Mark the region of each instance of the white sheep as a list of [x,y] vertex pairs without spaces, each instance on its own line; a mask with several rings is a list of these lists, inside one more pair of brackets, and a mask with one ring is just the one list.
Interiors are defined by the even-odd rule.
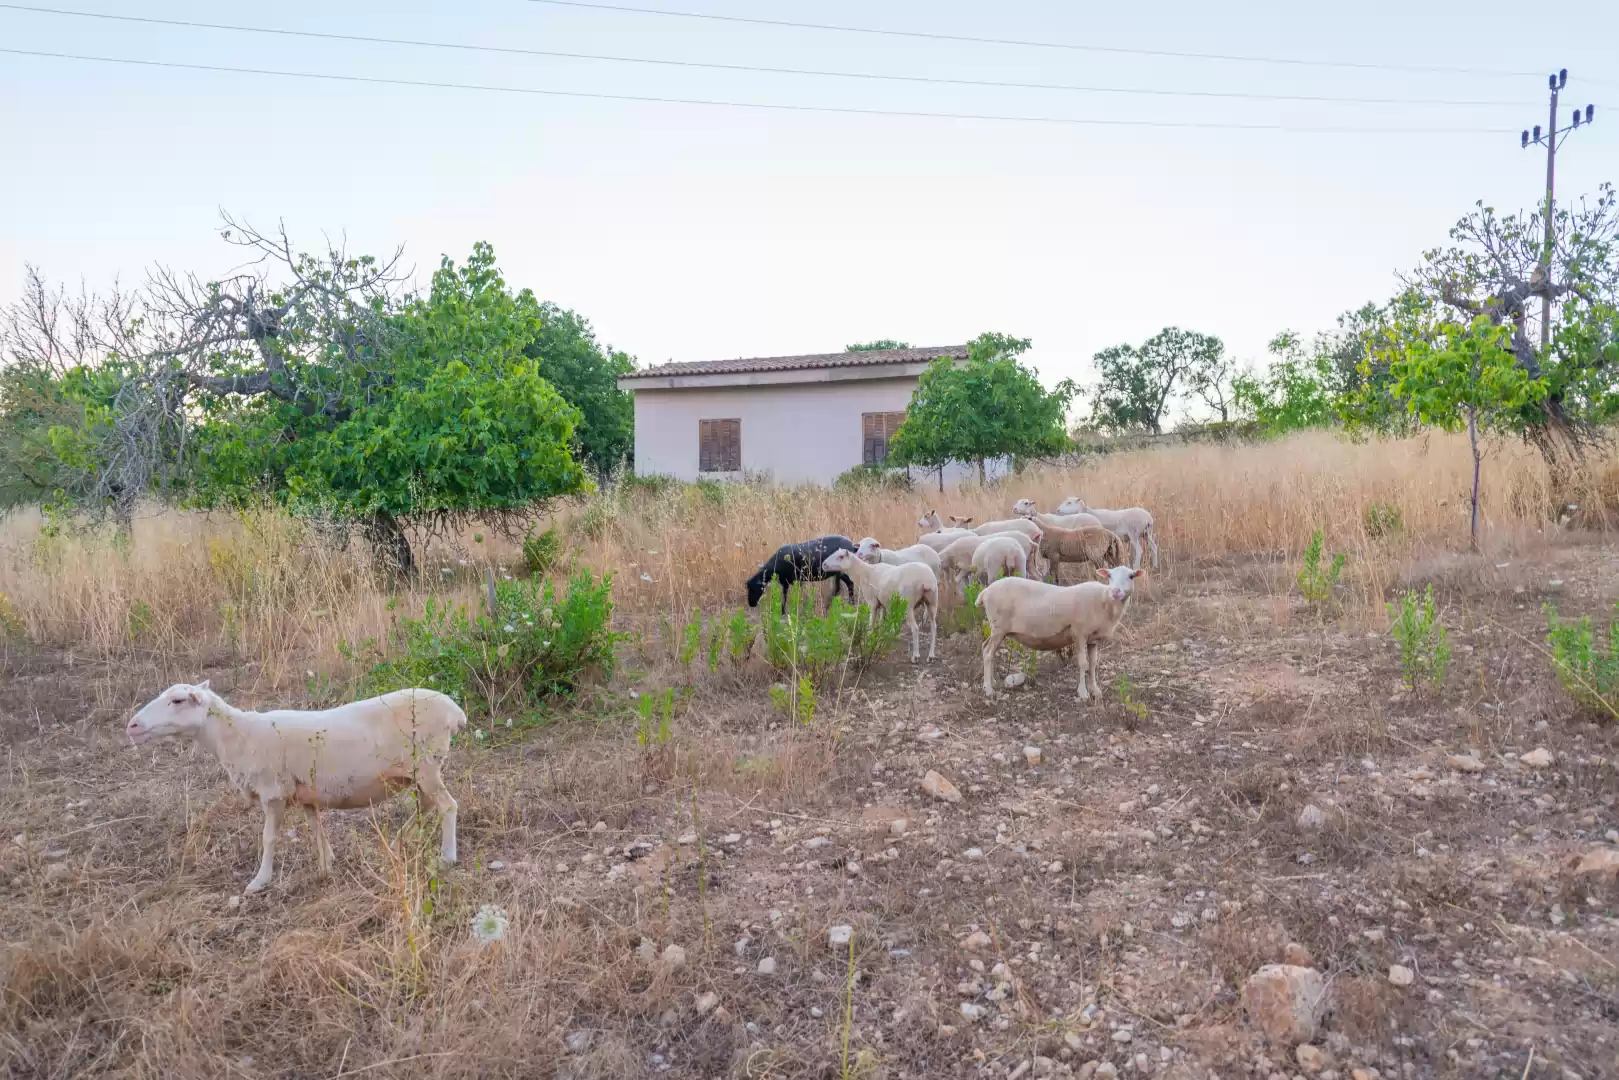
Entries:
[[1021,578],[1004,578],[985,588],[976,601],[988,620],[989,635],[983,646],[983,689],[987,697],[994,698],[993,663],[995,651],[1008,636],[1026,648],[1049,652],[1073,647],[1080,669],[1078,700],[1102,697],[1098,674],[1100,643],[1110,638],[1125,613],[1135,579],[1146,571],[1127,567],[1116,567],[1097,573],[1102,582],[1085,582],[1067,587]]
[[310,817],[320,872],[330,872],[332,853],[319,822],[320,809],[360,809],[411,785],[442,817],[441,861],[456,862],[456,802],[444,784],[439,766],[453,734],[466,726],[466,715],[450,697],[429,689],[405,689],[326,710],[250,712],[230,706],[204,682],[194,685],[176,684],[151,701],[129,720],[125,731],[135,746],[177,734],[198,741],[220,762],[233,785],[263,806],[264,821],[260,869],[243,891],[250,893],[263,889],[273,878],[275,845],[287,803],[303,807]]
[[965,596],[965,576],[973,572],[973,557],[980,546],[989,539],[1009,539],[1022,549],[1026,568],[1033,568],[1039,574],[1043,565],[1040,558],[1038,541],[1018,531],[986,535],[968,533],[955,539],[940,550],[941,567],[940,580],[954,589],[958,595]]
[[906,600],[906,622],[912,633],[912,663],[920,660],[918,611],[925,612],[929,619],[931,632],[928,659],[930,663],[936,656],[937,622],[939,603],[939,583],[934,571],[923,563],[909,563],[900,565],[870,564],[850,550],[840,550],[832,553],[823,563],[823,570],[844,572],[854,583],[857,597],[870,608],[872,620],[876,620],[896,595]]
[[1039,512],[1034,500],[1022,499],[1013,505],[1013,511],[1015,515],[1032,521],[1043,528],[1050,526],[1067,529],[1101,526],[1101,522],[1091,514],[1085,513],[1061,514],[1045,514]]
[[1142,562],[1144,540],[1150,545],[1155,571],[1159,566],[1159,551],[1156,542],[1153,518],[1150,512],[1138,506],[1121,510],[1108,510],[1089,506],[1078,496],[1072,496],[1058,507],[1058,514],[1087,513],[1095,517],[1103,527],[1130,540],[1133,547],[1133,567],[1139,568]]
[[929,566],[937,576],[942,569],[938,550],[928,545],[920,543],[897,549],[884,548],[874,537],[864,537],[857,547],[857,554],[868,563],[881,563],[889,565],[900,565],[908,563],[918,563]]
[[971,560],[972,571],[980,581],[987,585],[1002,576],[1028,577],[1029,553],[1014,540],[1019,534],[998,534],[984,538],[974,551]]
[[942,525],[937,510],[930,510],[918,520],[917,525],[920,532],[918,542],[931,547],[936,551],[941,551],[955,539],[971,534],[970,530],[954,526],[948,527]]
[[1014,518],[987,522],[971,530],[981,536],[986,536],[1000,533],[1015,532],[1021,533],[1038,542],[1040,528],[1038,524],[1025,518],[1018,517]]

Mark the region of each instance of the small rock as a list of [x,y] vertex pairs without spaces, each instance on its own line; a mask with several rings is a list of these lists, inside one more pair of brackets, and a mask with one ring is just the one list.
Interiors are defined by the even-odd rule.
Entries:
[[1092,1075],[1095,1080],[1117,1080],[1118,1074],[1118,1069],[1112,1062],[1100,1062]]
[[756,969],[758,974],[768,976],[775,974],[777,969],[777,961],[772,957],[764,957],[759,961]]
[[890,821],[889,830],[892,836],[899,837],[905,835],[908,828],[908,820],[902,817]]
[[710,991],[698,995],[695,1002],[696,1011],[700,1015],[706,1014],[717,1005],[719,998],[717,993]]
[[985,858],[985,854],[981,848],[973,847],[966,850],[962,856],[969,861],[979,861]]
[[1313,967],[1313,960],[1308,950],[1301,944],[1297,942],[1290,942],[1285,946],[1283,956],[1286,964],[1298,967]]
[[1026,680],[1026,675],[1022,672],[1014,672],[1004,676],[1003,683],[1006,689],[1014,689],[1024,684]]
[[1294,1044],[1310,1041],[1315,1035],[1327,1005],[1327,985],[1320,972],[1310,967],[1271,964],[1262,967],[1244,983],[1241,996],[1242,1005],[1251,1022],[1273,1041]]
[[1301,1068],[1308,1074],[1314,1075],[1322,1071],[1327,1063],[1327,1058],[1323,1051],[1312,1045],[1305,1043],[1295,1047],[1295,1058]]
[[581,1054],[588,1050],[593,1040],[593,1032],[586,1030],[580,1030],[567,1033],[564,1043],[570,1053]]
[[962,801],[963,796],[953,783],[934,770],[929,770],[921,782],[921,788],[923,792],[948,803],[958,803]]
[[983,931],[973,931],[962,942],[963,947],[970,951],[981,951],[991,948],[992,942],[990,935]]
[[592,828],[592,832],[600,834],[606,832],[608,827],[605,821],[599,819]]
[[1320,808],[1312,804],[1306,804],[1300,811],[1297,818],[1297,824],[1300,829],[1308,831],[1315,831],[1324,827],[1327,821],[1326,813]]
[[1068,1049],[1076,1053],[1080,1052],[1083,1048],[1084,1044],[1082,1036],[1076,1032],[1072,1031],[1064,1032],[1063,1040]]
[[1062,859],[1054,860],[1045,867],[1047,873],[1056,874],[1063,872],[1064,866]]
[[68,863],[62,862],[55,862],[47,865],[43,874],[47,880],[54,880],[66,877],[71,873],[72,868]]
[[1524,764],[1537,769],[1549,767],[1553,762],[1553,757],[1549,751],[1542,747],[1533,750],[1520,756],[1519,760]]
[[1389,967],[1387,977],[1391,984],[1398,987],[1407,987],[1413,984],[1416,974],[1406,966],[1396,964]]
[[959,1006],[959,1010],[963,1017],[970,1021],[976,1022],[987,1015],[988,1009],[984,1006],[971,1002],[962,1002]]
[[1351,1070],[1351,1080],[1380,1080],[1380,1075],[1375,1069],[1357,1068]]
[[831,846],[832,842],[829,837],[821,836],[815,836],[804,841],[803,847],[808,850],[816,850]]
[[721,844],[727,846],[734,845],[740,843],[743,838],[741,834],[733,832],[725,835],[719,840]]
[[1448,755],[1445,760],[1448,767],[1459,772],[1470,773],[1479,773],[1485,771],[1486,766],[1477,756],[1471,753]]
[[662,963],[671,970],[677,970],[685,966],[687,959],[685,948],[677,944],[670,944],[662,953]]
[[1111,1038],[1113,1042],[1121,1044],[1127,1044],[1133,1041],[1133,1030],[1127,1027],[1122,1027],[1112,1032]]
[[809,1011],[810,1015],[814,1019],[820,1019],[824,1017],[824,1010],[817,1006],[812,1006]]
[[697,834],[694,832],[681,833],[677,838],[677,844],[681,846],[688,846],[694,844],[697,839]]
[[487,867],[491,872],[503,872],[506,868],[506,864],[501,860],[492,860]]
[[853,927],[849,925],[835,925],[829,928],[828,937],[829,947],[833,949],[846,949],[850,946],[854,932]]
[[242,903],[242,895],[231,895],[226,902],[228,908],[235,909],[240,907]]
[[942,738],[944,733],[940,728],[935,725],[929,724],[921,729],[916,736],[919,741],[929,742],[933,742]]
[[1038,767],[1042,761],[1042,751],[1040,747],[1031,745],[1024,747],[1023,752],[1026,762],[1031,767]]

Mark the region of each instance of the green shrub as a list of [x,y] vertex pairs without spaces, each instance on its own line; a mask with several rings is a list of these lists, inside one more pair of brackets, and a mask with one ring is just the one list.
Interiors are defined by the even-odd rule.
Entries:
[[524,580],[496,583],[497,621],[480,610],[475,619],[466,609],[429,599],[421,619],[399,618],[391,646],[362,679],[363,690],[374,694],[407,687],[427,687],[451,695],[470,713],[495,719],[510,711],[532,709],[549,699],[570,696],[591,670],[609,678],[615,665],[617,644],[627,636],[612,630],[611,573],[597,580],[589,570],[580,570],[571,577],[565,596],[558,600],[551,581]]
[[1135,697],[1135,687],[1127,674],[1121,672],[1115,682],[1115,692],[1120,703],[1129,718],[1128,724],[1131,730],[1148,718],[1149,708]]
[[1396,535],[1403,530],[1403,515],[1396,505],[1384,503],[1372,503],[1366,507],[1363,516],[1363,526],[1367,536],[1373,539],[1382,539]]
[[1425,681],[1437,689],[1442,687],[1450,655],[1447,630],[1438,618],[1431,583],[1426,588],[1420,599],[1414,591],[1403,593],[1398,604],[1390,603],[1386,605],[1391,621],[1391,633],[1399,645],[1401,666],[1406,685],[1414,691]]
[[1329,566],[1323,567],[1324,546],[1322,530],[1316,529],[1309,544],[1304,553],[1301,567],[1297,576],[1299,590],[1306,600],[1318,604],[1332,597],[1348,556],[1341,553],[1332,555]]
[[896,597],[885,609],[883,618],[874,622],[866,605],[849,608],[841,597],[833,597],[824,616],[813,614],[814,595],[809,589],[796,589],[790,610],[784,614],[780,610],[780,584],[774,582],[760,606],[766,661],[779,672],[807,673],[816,680],[849,660],[862,669],[891,650],[898,641],[905,626],[906,606],[904,599]]
[[983,610],[977,606],[977,599],[985,587],[977,581],[969,581],[965,587],[965,601],[951,609],[942,620],[942,628],[947,634],[961,632],[970,632],[980,627],[986,627]]
[[1562,686],[1583,708],[1619,717],[1619,618],[1609,624],[1605,633],[1599,638],[1588,615],[1572,622],[1560,619],[1556,607],[1548,603],[1543,607],[1548,620],[1548,644],[1552,653],[1554,670]]
[[563,551],[562,539],[553,526],[538,534],[530,534],[525,537],[522,546],[523,559],[530,575],[536,577],[543,577],[559,564]]
[[667,744],[672,737],[673,729],[674,689],[669,687],[660,694],[642,692],[637,699],[638,715],[637,741],[642,747],[655,748]]
[[775,707],[800,723],[807,726],[813,722],[817,704],[817,692],[813,679],[806,675],[788,683],[771,686],[770,697]]
[[903,469],[893,469],[878,465],[861,464],[847,470],[835,478],[833,486],[834,491],[848,493],[875,492],[900,493],[912,491],[913,483],[910,473]]
[[748,619],[746,609],[739,607],[732,615],[727,626],[727,639],[729,649],[733,662],[740,663],[748,657],[758,633],[757,629]]

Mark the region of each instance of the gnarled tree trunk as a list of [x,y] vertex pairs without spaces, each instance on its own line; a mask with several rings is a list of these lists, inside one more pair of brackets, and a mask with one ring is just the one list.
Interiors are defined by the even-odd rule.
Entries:
[[363,531],[372,548],[375,566],[381,572],[391,576],[409,577],[414,575],[416,569],[412,552],[407,535],[395,516],[387,510],[377,510],[363,523]]

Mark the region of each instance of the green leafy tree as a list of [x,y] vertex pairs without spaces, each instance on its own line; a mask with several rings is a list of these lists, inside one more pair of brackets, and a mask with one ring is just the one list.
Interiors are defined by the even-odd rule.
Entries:
[[1331,425],[1336,415],[1331,361],[1319,352],[1309,355],[1294,332],[1284,331],[1268,343],[1268,350],[1275,359],[1264,373],[1245,372],[1232,378],[1232,391],[1235,410],[1241,415],[1253,419],[1266,435],[1280,435],[1292,431]]
[[587,353],[588,327],[505,286],[488,244],[477,244],[465,265],[443,260],[425,296],[406,293],[395,260],[380,261],[333,248],[319,255],[295,254],[285,234],[263,234],[228,220],[222,236],[257,256],[249,270],[219,282],[155,272],[123,338],[110,342],[100,359],[68,370],[63,383],[84,406],[85,423],[51,430],[58,456],[85,478],[78,488],[84,504],[127,508],[141,496],[182,486],[201,506],[242,504],[269,497],[294,509],[361,526],[381,562],[405,572],[414,568],[407,530],[430,533],[475,519],[518,535],[540,501],[579,490],[589,481],[573,452],[581,415],[540,372],[559,340]]
[[1534,378],[1519,362],[1512,346],[1512,330],[1481,315],[1467,322],[1457,322],[1437,313],[1434,321],[1401,345],[1391,348],[1386,356],[1393,399],[1402,403],[1414,423],[1450,431],[1467,431],[1473,464],[1470,506],[1470,542],[1475,551],[1478,547],[1478,505],[1484,438],[1490,434],[1521,432],[1522,419],[1547,393],[1546,377]]
[[876,351],[912,348],[908,343],[890,339],[877,339],[864,343],[849,344],[845,348],[845,352]]
[[1426,305],[1448,312],[1449,320],[1432,320],[1440,326],[1471,323],[1481,318],[1504,331],[1505,347],[1528,380],[1544,391],[1521,399],[1516,418],[1499,417],[1507,427],[1537,447],[1549,467],[1559,500],[1565,499],[1567,485],[1589,446],[1606,438],[1602,424],[1619,410],[1619,352],[1613,348],[1613,309],[1619,297],[1619,207],[1612,184],[1604,184],[1593,199],[1583,199],[1548,216],[1544,207],[1533,212],[1502,215],[1481,203],[1450,230],[1451,245],[1426,252],[1420,267],[1406,278],[1410,291]]
[[634,370],[634,360],[626,354],[600,346],[587,319],[550,302],[538,303],[526,289],[515,298],[520,306],[538,305],[532,338],[523,352],[538,362],[539,375],[554,386],[565,400],[579,410],[580,419],[575,431],[575,456],[601,478],[621,463],[633,457],[634,395],[617,388],[617,378]]
[[922,375],[903,422],[890,443],[889,464],[941,468],[950,461],[976,462],[981,483],[986,477],[985,461],[1009,456],[1022,457],[1052,456],[1066,451],[1070,444],[1063,427],[1066,409],[1077,390],[1067,379],[1048,392],[1019,358],[1030,346],[1030,340],[987,332],[970,342],[967,362],[959,368],[949,357],[936,360]]
[[1225,415],[1232,405],[1225,392],[1230,369],[1220,338],[1169,326],[1139,346],[1115,345],[1094,356],[1100,383],[1093,390],[1092,424],[1099,429],[1117,432],[1140,431],[1161,434],[1163,419],[1178,388],[1185,386]]

